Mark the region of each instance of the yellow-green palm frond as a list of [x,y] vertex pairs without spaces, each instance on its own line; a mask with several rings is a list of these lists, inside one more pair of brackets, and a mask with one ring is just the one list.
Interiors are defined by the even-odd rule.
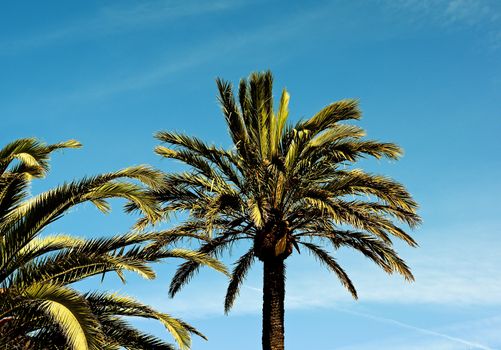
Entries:
[[319,133],[333,126],[340,121],[353,119],[358,121],[361,117],[361,112],[358,107],[358,101],[351,99],[347,99],[338,101],[331,104],[324,108],[309,119],[298,124],[296,128],[299,130],[309,130],[315,133]]
[[79,350],[99,350],[103,339],[103,335],[98,321],[87,304],[84,298],[75,291],[67,287],[59,285],[45,283],[43,284],[35,284],[23,290],[20,296],[23,303],[33,303],[39,311],[48,317],[60,330],[66,339],[66,343],[70,349]]
[[188,324],[165,313],[160,312],[132,298],[116,294],[94,293],[90,293],[86,297],[96,315],[101,318],[106,317],[135,317],[155,319],[161,322],[171,334],[181,349],[188,349],[191,344],[191,334],[195,334],[205,339],[205,336]]
[[[31,240],[36,237],[43,228],[66,213],[69,209],[78,204],[88,201],[99,201],[114,198],[124,198],[134,203],[146,216],[151,221],[157,221],[161,216],[155,198],[140,185],[128,182],[116,181],[125,176],[124,170],[116,173],[106,174],[69,183],[55,188],[25,201],[10,211],[0,224],[0,231],[9,249],[5,257],[6,260],[21,249]],[[138,177],[139,169],[134,168],[130,177]]]
[[82,146],[77,140],[70,140],[56,144],[48,145],[34,138],[24,138],[22,139],[18,139],[8,144],[1,149],[0,150],[0,174],[4,174],[14,160],[18,160],[19,163],[12,168],[10,172],[17,173],[24,173],[29,176],[36,177],[43,177],[49,168],[48,161],[51,152],[58,149],[69,148],[78,148]]

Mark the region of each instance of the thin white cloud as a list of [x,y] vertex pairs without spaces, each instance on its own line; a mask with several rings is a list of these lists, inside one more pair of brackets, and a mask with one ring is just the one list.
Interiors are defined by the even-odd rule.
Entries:
[[[357,311],[346,308],[331,305],[331,308],[337,311],[372,320],[381,323],[391,324],[400,328],[404,328],[418,333],[431,336],[437,338],[447,340],[449,344],[452,343],[468,346],[469,349],[496,350],[493,348],[475,341],[469,340],[462,337],[454,336],[442,331],[438,331],[431,329],[416,326],[393,319],[379,316],[364,312]],[[495,324],[493,325],[492,319],[482,320],[485,322],[476,322],[477,327],[481,326],[481,330],[490,329],[498,329],[501,319],[495,318]],[[288,300],[287,307],[294,309],[303,309],[304,298],[300,298],[300,303],[293,302],[291,306],[291,300],[289,296]],[[262,289],[251,286],[247,286],[247,288],[257,293],[260,298]],[[468,323],[468,327],[472,329],[472,322]],[[488,327],[484,326],[488,323]]]
[[431,24],[439,26],[451,28],[460,27],[482,27],[487,35],[487,44],[494,48],[499,44],[501,32],[501,13],[498,0],[379,0],[389,11],[391,16],[398,18],[402,18],[416,26],[424,26],[428,27]]
[[421,20],[425,19],[439,22],[445,24],[465,24],[472,25],[486,21],[490,22],[499,20],[499,14],[493,2],[488,0],[390,0],[392,1],[381,0],[386,6],[396,11],[400,10],[419,17]]
[[[310,295],[314,294],[313,289],[322,289],[318,284],[305,289],[302,296],[291,294],[288,289],[286,305],[288,310],[299,310],[320,308],[326,308],[364,318],[398,328],[406,329],[410,331],[407,336],[391,336],[380,339],[377,343],[370,343],[354,344],[341,350],[362,350],[380,348],[400,350],[416,350],[420,349],[435,350],[450,350],[471,349],[496,350],[488,342],[498,343],[501,341],[498,330],[501,325],[501,318],[497,317],[446,326],[442,326],[438,329],[431,329],[417,326],[401,321],[351,309],[354,302],[348,298],[328,299],[319,299]],[[173,300],[157,297],[151,299],[140,297],[143,301],[156,306],[162,310],[183,317],[193,319],[200,319],[223,315],[223,300],[226,286],[204,286],[202,293],[200,288],[203,284],[197,285],[194,281],[195,285],[182,292]],[[247,284],[243,289],[230,315],[257,314],[261,312],[262,295],[259,287]],[[339,290],[328,292],[340,295]]]
[[485,20],[491,21],[495,20],[497,15],[486,1],[474,0],[452,0],[447,2],[444,13],[450,23],[466,23],[471,25],[476,24]]
[[[112,80],[106,83],[101,80],[97,83],[90,86],[81,88],[67,95],[55,97],[56,101],[78,101],[101,98],[128,91],[139,90],[169,81],[169,78],[175,74],[231,54],[243,48],[250,47],[257,43],[261,44],[271,43],[290,38],[299,33],[310,23],[316,20],[326,12],[324,7],[316,7],[309,11],[283,17],[278,21],[258,28],[252,31],[236,33],[229,33],[222,37],[217,37],[204,41],[197,46],[189,47],[173,56],[170,51],[166,52],[164,61],[153,67],[131,74],[128,78]],[[289,23],[295,23],[293,27],[288,26]]]
[[108,35],[166,23],[186,17],[205,15],[225,11],[242,6],[245,2],[238,0],[198,1],[194,0],[181,1],[166,0],[159,0],[147,2],[135,2],[129,5],[116,5],[99,8],[92,17],[76,19],[68,23],[62,23],[60,27],[49,31],[40,30],[35,34],[25,37],[12,38],[0,43],[0,55],[15,54],[25,50],[29,50],[70,41],[75,42],[91,38],[96,38]]
[[[428,237],[421,239],[421,246],[416,249],[401,249],[401,254],[411,267],[416,279],[414,283],[407,283],[398,276],[389,277],[368,261],[354,252],[342,252],[338,259],[349,273],[359,292],[360,301],[366,302],[417,304],[469,305],[501,305],[501,273],[499,266],[498,238],[493,233],[499,232],[501,223],[494,222],[490,223],[484,222],[461,227],[452,226],[446,229],[422,230]],[[326,307],[350,300],[349,296],[335,279],[326,272],[315,269],[313,263],[309,265],[307,259],[303,258],[297,265],[297,269],[291,268],[289,272],[288,287],[288,295],[291,307]],[[316,272],[307,273],[307,268]]]
[[[499,270],[498,241],[494,241],[493,232],[499,232],[500,224],[483,222],[462,227],[455,227],[434,231],[426,230],[427,239],[421,239],[421,248],[403,251],[404,257],[414,269],[417,279],[415,284],[406,283],[400,278],[388,278],[369,263],[361,264],[362,258],[353,261],[349,256],[356,253],[338,255],[338,259],[346,268],[359,288],[360,302],[368,306],[376,304],[376,308],[386,304],[404,303],[416,307],[420,305],[476,306],[486,309],[501,305],[501,274]],[[305,256],[300,260],[288,262],[286,305],[287,310],[314,310],[319,308],[335,310],[381,323],[407,332],[397,332],[374,341],[352,344],[341,350],[368,350],[377,349],[400,350],[464,350],[469,349],[492,350],[501,343],[501,317],[494,317],[437,326],[430,328],[414,325],[411,318],[399,319],[387,318],[367,312],[361,312],[354,308],[355,303],[332,275],[322,271],[313,260],[309,266]],[[172,300],[167,300],[161,292],[152,297],[137,295],[139,299],[164,311],[189,319],[210,318],[223,315],[223,304],[226,287],[224,278],[207,279],[205,275],[195,279]],[[258,263],[243,288],[231,314],[260,314],[262,298]],[[167,282],[160,279],[152,283],[160,283],[154,290],[167,292]]]
[[[279,20],[249,31],[228,33],[223,37],[206,38],[197,45],[179,49],[174,55],[171,50],[167,50],[157,64],[142,70],[133,71],[124,78],[109,79],[105,81],[99,78],[99,82],[78,88],[67,95],[55,97],[59,104],[60,100],[77,101],[101,98],[128,91],[139,90],[167,82],[173,75],[229,55],[256,44],[272,43],[291,38],[305,30],[312,23],[320,21],[336,7],[332,4],[323,4],[302,12],[283,16]],[[182,5],[166,6],[172,2],[156,2],[152,4],[145,4],[130,8],[111,8],[103,11],[96,22],[104,24],[91,27],[100,28],[107,22],[107,30],[117,30],[134,26],[156,23],[168,17],[170,18],[201,14],[213,11],[220,11],[242,5],[244,1],[236,2],[225,0],[206,2],[188,1]],[[431,0],[398,0],[394,2],[383,1],[392,8],[422,15],[429,21],[430,19],[447,23],[483,23],[487,18],[491,21],[497,21],[501,19],[488,5],[484,4],[485,0],[440,0],[436,2]],[[496,46],[497,39],[492,39],[491,45]],[[491,38],[501,38],[501,32]]]

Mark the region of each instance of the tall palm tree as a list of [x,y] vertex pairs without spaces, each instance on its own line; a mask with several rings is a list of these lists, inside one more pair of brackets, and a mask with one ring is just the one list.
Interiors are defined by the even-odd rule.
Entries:
[[[349,277],[330,253],[343,246],[352,248],[360,252],[388,273],[398,272],[407,280],[414,280],[408,267],[392,247],[391,235],[415,247],[417,242],[395,223],[400,222],[413,227],[421,221],[416,213],[417,205],[403,185],[387,177],[368,173],[352,167],[360,158],[367,157],[398,159],[402,152],[396,144],[363,139],[364,131],[357,126],[341,123],[347,120],[358,120],[361,116],[356,100],[343,100],[330,104],[310,118],[293,124],[288,121],[289,94],[283,90],[277,110],[273,109],[272,74],[268,72],[251,74],[250,78],[239,83],[238,104],[230,83],[217,79],[219,98],[233,144],[232,148],[224,149],[204,143],[201,139],[173,132],[159,132],[156,137],[171,147],[158,146],[155,151],[164,157],[178,160],[190,166],[190,171],[170,174],[166,177],[166,186],[155,194],[162,201],[164,212],[186,211],[189,217],[177,227],[177,231],[212,236],[211,240],[201,245],[199,251],[216,257],[238,241],[249,240],[253,246],[236,261],[225,299],[225,312],[229,311],[251,266],[258,259],[263,265],[262,347],[266,350],[284,349],[284,327],[285,261],[294,251],[306,250],[333,272],[356,300],[357,292]],[[178,269],[171,283],[170,292],[171,297],[198,271],[198,262],[184,262]]]
[[29,197],[27,190],[31,179],[43,177],[47,171],[50,153],[56,149],[80,147],[79,143],[73,140],[55,145],[46,145],[32,138],[15,140],[0,150],[0,348],[19,349],[155,349],[170,350],[175,348],[162,340],[139,331],[125,321],[124,316],[134,316],[158,320],[169,330],[181,348],[186,350],[190,345],[190,334],[203,335],[186,323],[132,299],[118,295],[102,293],[82,294],[69,285],[91,276],[115,272],[123,280],[125,271],[132,271],[148,279],[154,278],[155,274],[149,263],[170,257],[180,258],[210,266],[224,272],[226,268],[214,259],[200,253],[182,249],[146,249],[160,238],[164,244],[183,238],[172,231],[154,232],[135,232],[108,238],[83,239],[65,235],[41,235],[49,224],[62,216],[71,208],[83,202],[90,202],[105,213],[111,208],[106,200],[110,198],[123,198],[129,201],[128,210],[138,209],[153,223],[159,218],[159,209],[153,197],[147,193],[146,188],[159,189],[163,178],[163,174],[146,166],[131,167],[112,173],[103,174],[64,184],[34,197]]

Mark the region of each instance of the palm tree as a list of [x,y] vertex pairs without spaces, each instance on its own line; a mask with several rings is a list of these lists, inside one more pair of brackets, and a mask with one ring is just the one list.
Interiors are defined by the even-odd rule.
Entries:
[[190,346],[191,333],[202,336],[197,330],[184,322],[124,296],[102,293],[82,294],[69,285],[91,276],[114,272],[124,281],[124,271],[132,271],[150,280],[156,276],[149,263],[171,257],[180,258],[210,266],[224,272],[226,268],[214,259],[200,253],[182,249],[148,249],[148,244],[153,245],[159,238],[164,243],[173,242],[183,237],[171,231],[155,232],[135,232],[108,238],[83,239],[65,235],[41,235],[48,225],[62,216],[71,208],[83,202],[90,202],[105,213],[111,208],[106,200],[110,198],[125,198],[129,203],[126,210],[139,209],[151,223],[157,221],[160,216],[159,209],[153,197],[146,192],[147,187],[160,190],[163,174],[147,166],[137,166],[68,183],[30,198],[27,191],[31,179],[43,177],[47,171],[50,153],[57,149],[81,147],[79,143],[73,140],[53,145],[46,145],[33,138],[16,140],[0,150],[0,348],[19,349],[155,349],[170,350],[175,348],[162,340],[139,331],[125,321],[124,316],[132,316],[157,319],[168,329],[183,350]]
[[[364,131],[357,126],[341,123],[346,120],[358,120],[362,116],[355,100],[344,100],[332,103],[308,119],[292,123],[288,122],[289,94],[284,89],[276,112],[273,107],[271,72],[251,74],[250,78],[239,83],[238,104],[230,83],[217,79],[219,98],[233,144],[232,148],[224,149],[204,143],[201,139],[173,132],[159,132],[156,137],[171,147],[158,146],[155,151],[164,157],[178,160],[189,166],[190,171],[168,174],[164,189],[156,192],[165,212],[185,211],[189,217],[177,227],[177,231],[212,236],[211,240],[201,245],[199,251],[216,257],[238,241],[249,240],[252,246],[236,261],[225,299],[225,312],[229,311],[251,266],[257,259],[263,263],[262,349],[284,349],[284,325],[285,261],[295,250],[299,253],[301,248],[309,252],[335,274],[356,300],[357,293],[349,277],[329,251],[345,246],[359,251],[388,273],[398,272],[407,280],[414,280],[408,267],[392,247],[391,235],[414,247],[416,243],[395,221],[414,227],[421,221],[416,212],[417,204],[402,185],[387,177],[368,173],[351,166],[362,157],[398,159],[402,152],[398,145],[363,139]],[[196,262],[184,262],[178,269],[171,283],[169,295],[174,296],[197,271],[200,265]]]

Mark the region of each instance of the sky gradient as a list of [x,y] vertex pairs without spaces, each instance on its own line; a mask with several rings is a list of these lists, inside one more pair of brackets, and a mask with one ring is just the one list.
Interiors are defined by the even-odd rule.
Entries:
[[[414,271],[416,282],[409,284],[398,276],[388,277],[360,255],[344,249],[335,254],[359,289],[359,301],[353,301],[337,280],[309,256],[295,255],[288,261],[286,297],[286,347],[290,350],[310,348],[353,350],[377,349],[420,350],[501,349],[501,207],[498,200],[501,193],[501,2],[494,0],[392,0],[354,1],[153,1],[50,1],[20,1],[4,3],[0,15],[0,109],[2,145],[16,138],[35,136],[51,143],[74,138],[85,144],[82,150],[68,150],[54,155],[50,176],[33,184],[34,194],[66,181],[127,166],[147,163],[169,172],[180,169],[179,164],[162,160],[153,153],[155,131],[175,129],[227,148],[230,141],[216,98],[215,77],[222,77],[236,83],[252,71],[272,69],[275,77],[275,97],[285,86],[291,95],[290,114],[293,120],[309,117],[326,105],[342,98],[358,98],[365,118],[356,123],[367,131],[368,137],[397,143],[406,151],[400,162],[366,160],[359,165],[365,169],[392,177],[405,184],[420,204],[424,224],[412,233],[421,247],[414,249],[397,244],[398,250]],[[190,321],[209,337],[209,342],[195,340],[193,349],[255,349],[260,347],[261,272],[256,263],[230,316],[222,314],[226,278],[205,268],[175,299],[167,299],[167,286],[178,261],[168,261],[156,267],[158,278],[151,282],[131,276],[126,286],[113,279],[87,281],[77,286],[82,289],[105,288],[132,295],[160,309]],[[114,201],[114,212],[105,216],[89,205],[81,205],[46,231],[91,237],[126,232],[135,219],[121,212],[122,201]],[[167,338],[160,325],[147,322],[139,325]],[[235,249],[234,259],[243,247]]]

